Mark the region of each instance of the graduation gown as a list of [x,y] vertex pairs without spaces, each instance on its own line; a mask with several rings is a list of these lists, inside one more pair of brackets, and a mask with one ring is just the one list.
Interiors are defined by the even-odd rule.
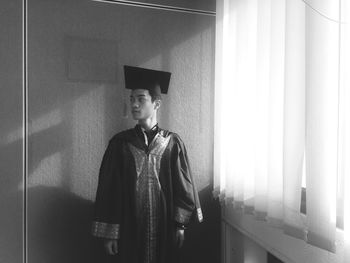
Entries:
[[114,258],[114,262],[131,263],[170,263],[175,258],[176,244],[175,236],[176,224],[187,225],[192,218],[200,222],[203,220],[197,191],[192,176],[184,143],[177,134],[158,128],[157,132],[152,141],[147,145],[139,136],[141,128],[138,124],[135,128],[118,133],[110,140],[102,161],[96,197],[94,218],[92,226],[92,234],[97,237],[113,239],[118,239],[118,253]]

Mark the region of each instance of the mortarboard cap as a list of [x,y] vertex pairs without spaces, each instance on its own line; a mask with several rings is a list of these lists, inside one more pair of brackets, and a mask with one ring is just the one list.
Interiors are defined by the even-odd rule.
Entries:
[[167,94],[168,89],[170,80],[171,72],[160,71],[143,68],[124,65],[125,88],[133,90],[138,89],[154,89],[155,85],[159,85],[161,93]]

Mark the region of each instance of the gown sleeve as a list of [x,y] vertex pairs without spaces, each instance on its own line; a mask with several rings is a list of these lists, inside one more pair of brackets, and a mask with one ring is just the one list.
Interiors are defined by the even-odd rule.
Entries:
[[122,195],[120,182],[121,160],[120,151],[118,143],[110,141],[108,146],[104,154],[99,173],[98,185],[97,189],[93,222],[92,223],[92,235],[96,237],[112,239],[119,239],[121,211],[122,207]]
[[192,216],[196,216],[196,219],[200,222],[202,222],[203,218],[197,190],[192,175],[190,167],[186,149],[184,144],[178,136],[176,136],[175,151],[175,160],[173,170],[174,175],[173,178],[174,200],[174,219],[177,224],[185,225],[186,226],[189,222]]

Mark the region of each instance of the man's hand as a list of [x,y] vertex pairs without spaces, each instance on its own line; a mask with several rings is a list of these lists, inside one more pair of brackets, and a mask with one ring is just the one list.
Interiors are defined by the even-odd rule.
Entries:
[[105,239],[104,242],[104,247],[106,251],[107,254],[110,255],[116,255],[118,252],[118,240],[116,239]]
[[184,229],[178,228],[176,230],[176,243],[179,249],[180,248],[181,248],[183,244],[185,238]]

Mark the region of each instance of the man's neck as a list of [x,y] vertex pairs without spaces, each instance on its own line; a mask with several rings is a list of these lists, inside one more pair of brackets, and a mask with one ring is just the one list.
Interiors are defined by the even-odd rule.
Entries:
[[147,119],[141,120],[138,121],[138,123],[144,130],[148,131],[152,129],[157,123],[157,119],[154,115],[153,117]]

